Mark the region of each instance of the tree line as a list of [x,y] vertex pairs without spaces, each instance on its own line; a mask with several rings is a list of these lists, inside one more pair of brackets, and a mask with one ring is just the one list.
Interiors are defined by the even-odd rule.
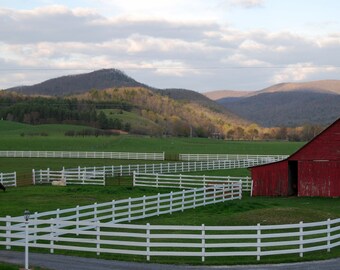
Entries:
[[128,131],[130,127],[129,123],[123,123],[123,121],[117,118],[109,117],[99,109],[114,108],[124,110],[130,110],[131,106],[123,102],[102,102],[98,103],[87,100],[83,101],[75,99],[57,98],[31,97],[26,97],[12,94],[14,95],[4,95],[0,96],[0,118],[6,120],[20,122],[30,124],[53,124],[57,123],[70,124],[80,124],[103,129],[115,129]]

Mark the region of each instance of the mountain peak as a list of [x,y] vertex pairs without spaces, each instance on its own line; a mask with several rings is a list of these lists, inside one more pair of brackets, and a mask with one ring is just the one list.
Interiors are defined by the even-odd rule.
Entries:
[[69,75],[51,79],[35,85],[29,86],[20,86],[11,88],[7,90],[29,95],[34,94],[57,96],[62,96],[79,93],[83,93],[93,89],[103,90],[104,89],[118,87],[141,87],[150,88],[148,86],[138,82],[128,76],[123,72],[117,69],[112,68],[110,69],[103,69],[81,74]]

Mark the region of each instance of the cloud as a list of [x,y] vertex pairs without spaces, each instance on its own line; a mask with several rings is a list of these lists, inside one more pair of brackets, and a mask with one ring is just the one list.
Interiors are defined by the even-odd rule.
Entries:
[[275,73],[270,81],[271,82],[275,84],[285,82],[300,82],[306,80],[310,77],[315,74],[326,73],[328,73],[336,70],[336,67],[329,66],[319,67],[321,66],[316,66],[312,63],[298,63],[296,64],[288,65],[287,67]]
[[230,2],[231,6],[234,6],[244,8],[252,8],[263,7],[264,3],[264,0],[231,0]]
[[[266,30],[240,30],[217,21],[195,20],[168,20],[161,18],[139,18],[129,14],[119,13],[119,16],[105,17],[96,11],[88,9],[70,9],[63,6],[48,6],[43,8],[21,11],[0,8],[1,21],[0,28],[0,64],[3,69],[10,69],[0,81],[0,87],[4,88],[18,85],[36,83],[57,76],[104,68],[116,68],[121,69],[134,78],[152,86],[163,88],[176,87],[198,90],[219,89],[227,88],[231,89],[246,88],[257,89],[265,87],[272,83],[328,78],[336,78],[340,60],[334,56],[340,54],[339,33],[333,33],[315,39],[287,31],[273,32]],[[258,6],[263,5],[265,1],[237,1],[237,5],[249,5]],[[32,69],[25,73],[19,69]],[[170,10],[174,5],[167,1]],[[117,10],[125,8],[119,5]]]

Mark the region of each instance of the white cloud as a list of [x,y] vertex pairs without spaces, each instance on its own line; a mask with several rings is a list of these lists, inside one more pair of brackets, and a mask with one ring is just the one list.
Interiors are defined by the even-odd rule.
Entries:
[[230,1],[232,6],[236,6],[244,8],[250,8],[259,7],[263,7],[264,3],[264,0],[232,0]]
[[327,66],[322,67],[318,66],[316,66],[312,63],[298,63],[296,64],[288,65],[287,67],[282,70],[276,72],[270,82],[275,84],[285,82],[299,82],[307,80],[313,75],[315,74],[331,72],[336,70],[336,68],[335,67]]
[[[31,68],[40,70],[27,72],[14,72],[15,76],[8,73],[0,82],[0,87],[5,88],[19,84],[37,82],[67,73],[77,73],[84,69],[116,68],[124,70],[142,82],[152,86],[166,88],[171,87],[190,88],[195,90],[233,88],[242,88],[244,84],[253,89],[258,89],[272,83],[291,81],[298,81],[324,77],[337,78],[335,66],[340,66],[340,60],[334,56],[340,54],[340,33],[334,33],[315,39],[287,31],[274,32],[267,30],[251,30],[243,31],[217,21],[207,21],[203,19],[174,20],[150,17],[146,19],[123,12],[117,16],[105,17],[93,9],[72,9],[61,6],[49,6],[32,10],[20,11],[0,9],[1,22],[0,27],[0,63],[3,68]],[[176,2],[156,3],[157,9],[163,9],[167,6],[169,11],[174,10]],[[238,5],[262,6],[265,1],[237,1]],[[118,10],[129,10],[125,1],[114,1],[109,5],[116,5]],[[133,0],[136,5],[135,10],[140,12],[144,7],[141,1]],[[66,69],[59,71],[42,71],[46,68],[53,69]],[[210,6],[200,1],[200,8]],[[155,3],[151,0],[144,5]],[[277,70],[277,66],[285,68]]]

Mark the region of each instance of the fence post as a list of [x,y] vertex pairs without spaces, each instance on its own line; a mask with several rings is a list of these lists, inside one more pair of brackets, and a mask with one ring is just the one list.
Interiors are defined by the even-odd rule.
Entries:
[[157,198],[157,216],[159,216],[160,212],[160,193],[158,193]]
[[331,240],[330,242],[331,237],[330,230],[331,230],[330,221],[331,221],[329,217],[327,220],[327,251],[330,252],[330,246],[331,242],[330,244]]
[[303,257],[303,221],[300,221],[299,226],[299,243],[300,241],[299,248],[300,252],[299,256],[302,257]]
[[143,218],[145,218],[146,206],[146,195],[144,195],[143,198],[143,213],[142,211],[143,215]]
[[79,205],[77,205],[76,208],[76,223],[77,237],[79,235],[79,231],[78,233],[79,229]]
[[112,223],[115,224],[115,200],[112,200]]
[[206,225],[202,224],[201,230],[201,234],[202,240],[201,238],[202,252],[201,250],[202,254],[202,262],[206,261],[205,260],[205,226]]
[[38,217],[37,219],[38,212],[35,212],[34,215],[34,244],[36,244],[37,240],[36,241],[37,235],[37,230],[38,226],[37,223]]
[[97,202],[95,202],[94,205],[94,221],[97,221]]
[[216,200],[216,195],[217,197],[216,192],[217,194],[216,184],[214,184],[213,187],[213,201],[215,204]]
[[6,218],[7,219],[6,224],[6,248],[7,250],[11,249],[11,244],[10,246],[11,240],[10,236],[11,234],[11,220],[10,222],[11,216],[7,215]]
[[50,253],[54,253],[54,248],[53,250],[54,242],[54,221],[52,217],[50,220],[51,224],[50,225],[50,247],[51,245],[50,249]]
[[131,197],[129,197],[128,200],[128,221],[130,224],[131,220]]
[[203,192],[203,206],[206,206],[206,187],[204,187]]
[[238,189],[239,196],[238,196],[241,201],[242,198],[242,192],[243,188],[242,184],[242,180],[239,180],[239,191]]
[[32,180],[34,186],[36,184],[35,173],[35,169],[32,169]]
[[180,183],[180,189],[182,189],[182,175],[181,174],[179,175],[180,179],[179,177]]
[[251,180],[251,193],[250,195],[252,198],[253,194],[253,180]]
[[231,190],[231,200],[235,199],[234,198],[234,192],[235,182],[231,182],[230,184]]
[[96,244],[97,253],[95,254],[100,255],[100,224],[97,220],[96,225],[96,239],[97,243]]
[[150,225],[149,223],[145,224],[147,225],[146,234],[146,247],[147,261],[150,261]]
[[170,214],[172,214],[172,209],[173,197],[173,193],[171,190],[170,195]]
[[63,166],[62,173],[62,180],[65,181],[66,184],[65,172],[65,168]]
[[185,197],[185,190],[183,190],[182,193],[182,208],[181,206],[182,210],[181,208],[182,212],[184,211]]
[[260,259],[261,253],[261,226],[258,222],[257,227],[257,261],[261,260]]
[[156,188],[160,187],[159,186],[159,175],[157,172],[156,177]]
[[133,171],[133,187],[137,186],[136,185],[136,173],[137,172]]
[[193,195],[193,207],[195,210],[196,204],[196,192],[197,188],[194,188]]

